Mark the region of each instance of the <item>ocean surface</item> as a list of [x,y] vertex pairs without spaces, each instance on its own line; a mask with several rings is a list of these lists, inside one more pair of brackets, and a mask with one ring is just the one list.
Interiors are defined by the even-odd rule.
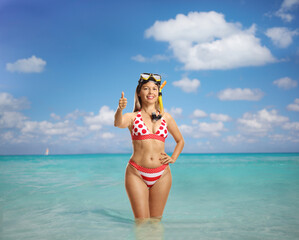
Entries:
[[124,186],[124,173],[130,154],[112,154],[25,156],[0,156],[0,239],[11,240],[21,239],[40,240],[113,239],[177,239],[182,240],[195,239],[264,240],[292,240],[299,239],[299,153],[277,153],[273,154],[182,154],[175,164],[170,165],[173,182],[161,224],[151,223],[136,227],[130,204]]

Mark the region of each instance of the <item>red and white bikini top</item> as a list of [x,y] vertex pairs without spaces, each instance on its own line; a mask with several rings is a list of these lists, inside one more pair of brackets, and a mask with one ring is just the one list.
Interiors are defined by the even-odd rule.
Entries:
[[134,120],[132,130],[132,140],[138,140],[155,139],[164,142],[168,135],[168,131],[166,122],[163,118],[162,116],[161,120],[161,123],[159,128],[155,134],[151,134],[149,130],[145,124],[142,119],[141,113],[141,109]]

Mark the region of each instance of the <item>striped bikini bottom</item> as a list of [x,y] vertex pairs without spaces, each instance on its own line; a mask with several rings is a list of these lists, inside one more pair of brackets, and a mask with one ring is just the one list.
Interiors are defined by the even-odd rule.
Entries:
[[153,186],[156,182],[162,175],[165,169],[168,165],[168,164],[155,168],[146,168],[139,165],[132,160],[130,158],[129,164],[130,164],[135,168],[137,169],[147,186],[149,188]]

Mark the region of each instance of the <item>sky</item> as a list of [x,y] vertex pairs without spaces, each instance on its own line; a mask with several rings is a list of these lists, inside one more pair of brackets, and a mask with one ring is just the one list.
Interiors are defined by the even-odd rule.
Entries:
[[[63,0],[0,0],[0,155],[23,154],[44,154],[48,147],[50,154],[120,153],[132,153],[132,145],[129,130],[113,127],[114,114],[123,90],[128,103],[124,113],[133,111],[134,95],[140,73],[146,72],[159,73],[167,83],[163,90],[163,105],[175,120],[185,140],[183,153],[298,152],[299,148],[299,45],[299,0],[234,0],[218,1],[172,0],[85,1]],[[165,151],[171,153],[176,145],[170,134],[165,143]]]

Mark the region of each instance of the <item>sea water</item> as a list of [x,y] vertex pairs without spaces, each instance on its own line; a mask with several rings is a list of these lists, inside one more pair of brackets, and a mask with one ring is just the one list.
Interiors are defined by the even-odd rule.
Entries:
[[134,218],[124,185],[124,173],[130,154],[59,155],[36,156],[0,156],[0,239],[10,240],[71,239],[156,239],[227,239],[250,240],[299,239],[299,153],[268,154],[181,154],[175,164],[170,165],[173,181],[171,190],[161,223],[148,223],[141,226],[135,226]]

